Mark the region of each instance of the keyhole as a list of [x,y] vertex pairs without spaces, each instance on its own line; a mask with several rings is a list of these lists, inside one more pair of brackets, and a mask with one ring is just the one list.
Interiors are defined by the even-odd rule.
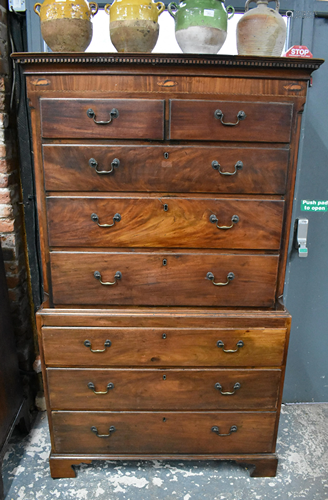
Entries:
[[166,380],[166,375],[163,375],[163,380]]
[[163,266],[166,266],[167,264],[167,259],[163,259],[162,264],[163,262]]
[[163,421],[164,422],[166,422],[166,418],[164,416]]
[[167,159],[169,158],[169,153],[168,152],[164,152],[164,158]]
[[164,204],[163,207],[164,211],[166,211],[167,213],[168,209],[168,204]]
[[163,333],[162,336],[163,339],[166,339],[167,337],[166,333]]

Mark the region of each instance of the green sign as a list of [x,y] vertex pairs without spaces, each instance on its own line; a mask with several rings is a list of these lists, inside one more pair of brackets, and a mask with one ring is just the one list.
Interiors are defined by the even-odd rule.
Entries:
[[312,212],[327,212],[328,210],[328,200],[302,200],[301,203],[301,211]]

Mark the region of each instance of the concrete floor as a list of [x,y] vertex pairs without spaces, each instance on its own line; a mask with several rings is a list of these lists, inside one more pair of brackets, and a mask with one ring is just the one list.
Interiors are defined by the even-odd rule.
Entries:
[[282,406],[277,452],[279,457],[278,472],[276,478],[250,478],[249,473],[245,468],[232,463],[208,461],[204,462],[175,461],[121,462],[111,461],[78,466],[76,479],[51,479],[47,460],[50,447],[46,417],[45,413],[40,413],[29,436],[22,441],[16,436],[4,460],[3,475],[6,500],[64,500],[68,499],[81,500],[201,500],[286,500],[291,499],[328,500],[328,404],[310,404]]

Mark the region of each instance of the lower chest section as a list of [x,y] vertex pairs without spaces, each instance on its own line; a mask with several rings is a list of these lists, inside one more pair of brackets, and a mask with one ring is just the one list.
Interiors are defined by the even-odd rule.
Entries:
[[145,309],[141,311],[130,309],[106,311],[59,309],[43,316],[40,337],[47,390],[54,453],[119,454],[163,454],[203,454],[210,456],[216,453],[273,453],[289,329],[289,314],[259,313],[187,309]]

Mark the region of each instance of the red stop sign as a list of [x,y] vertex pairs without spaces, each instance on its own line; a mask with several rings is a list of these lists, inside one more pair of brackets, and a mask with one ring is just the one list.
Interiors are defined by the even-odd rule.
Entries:
[[294,45],[285,53],[285,57],[290,57],[309,58],[313,58],[313,55],[307,47],[305,46]]

